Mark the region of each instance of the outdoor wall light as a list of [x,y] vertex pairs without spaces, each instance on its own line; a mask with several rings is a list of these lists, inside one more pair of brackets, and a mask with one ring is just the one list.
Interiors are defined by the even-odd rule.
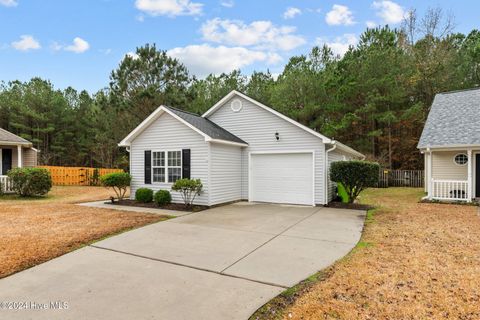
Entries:
[[276,140],[278,141],[280,139],[278,131],[277,133],[276,131],[275,136]]

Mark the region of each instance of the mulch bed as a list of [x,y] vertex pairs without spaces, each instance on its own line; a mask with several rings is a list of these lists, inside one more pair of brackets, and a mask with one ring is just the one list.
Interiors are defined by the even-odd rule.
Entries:
[[[205,210],[209,208],[208,206],[195,205],[188,207],[183,204],[175,203],[171,203],[167,205],[163,206],[159,206],[154,202],[146,203],[138,202],[134,200],[129,199],[125,199],[120,201],[115,201],[113,204],[115,205],[119,205],[137,207],[152,208],[157,209],[174,210],[178,211],[197,212]],[[112,204],[111,202],[106,202],[106,204]]]
[[373,207],[369,205],[357,203],[344,203],[337,201],[333,201],[328,204],[328,207],[342,209],[364,210],[368,210],[373,209]]

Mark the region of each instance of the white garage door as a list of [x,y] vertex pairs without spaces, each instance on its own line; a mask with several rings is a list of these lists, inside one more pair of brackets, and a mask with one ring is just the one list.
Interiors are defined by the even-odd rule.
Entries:
[[313,160],[312,153],[283,153],[281,154],[251,154],[250,193],[250,201],[281,203],[313,205]]

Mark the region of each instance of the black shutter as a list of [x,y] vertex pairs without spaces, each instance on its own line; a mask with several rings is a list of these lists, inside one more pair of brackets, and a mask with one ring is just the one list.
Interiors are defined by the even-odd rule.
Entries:
[[144,183],[147,184],[151,184],[151,169],[152,171],[151,164],[151,151],[149,150],[145,150],[144,167],[145,174],[144,179]]
[[190,149],[183,149],[182,152],[182,178],[189,179],[190,179],[191,165],[191,154]]

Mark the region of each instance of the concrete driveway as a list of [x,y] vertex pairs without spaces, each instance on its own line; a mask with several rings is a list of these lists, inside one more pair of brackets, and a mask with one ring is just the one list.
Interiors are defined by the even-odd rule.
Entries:
[[30,310],[3,310],[0,305],[0,318],[19,319],[247,319],[256,309],[288,287],[292,286],[317,271],[326,267],[349,252],[359,240],[365,216],[363,211],[263,204],[237,203],[177,218],[148,226],[112,237],[30,269],[0,280],[0,301],[24,301],[42,304],[57,301],[68,303],[68,309]]

